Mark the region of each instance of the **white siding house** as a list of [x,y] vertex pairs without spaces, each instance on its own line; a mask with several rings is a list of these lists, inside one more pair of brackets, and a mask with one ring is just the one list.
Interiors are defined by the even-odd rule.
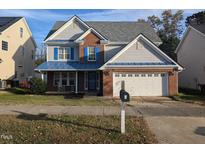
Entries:
[[[198,85],[202,85],[205,84],[205,35],[201,29],[203,30],[203,26],[205,32],[205,25],[199,26],[198,24],[197,26],[189,26],[186,31],[184,36],[179,45],[176,51],[179,64],[180,64],[184,67],[184,71],[179,74],[179,87],[193,89],[198,89],[201,87]],[[200,31],[198,28],[200,27]]]

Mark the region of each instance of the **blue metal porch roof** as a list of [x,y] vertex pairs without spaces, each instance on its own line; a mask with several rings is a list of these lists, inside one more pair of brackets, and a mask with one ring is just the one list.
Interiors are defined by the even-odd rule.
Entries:
[[101,66],[101,64],[97,63],[81,63],[78,61],[73,62],[61,61],[48,61],[46,62],[45,62],[35,68],[36,71],[49,71],[56,70],[54,71],[69,70],[96,70],[100,68]]
[[118,62],[116,63],[109,63],[105,66],[108,67],[168,67],[172,66],[172,67],[176,65],[172,63],[160,62]]

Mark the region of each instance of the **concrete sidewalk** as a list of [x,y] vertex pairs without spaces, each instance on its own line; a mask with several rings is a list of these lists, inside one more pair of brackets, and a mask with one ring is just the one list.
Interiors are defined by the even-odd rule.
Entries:
[[[33,114],[35,115],[40,114],[57,115],[61,114],[68,115],[119,115],[120,113],[120,106],[116,107],[118,106],[53,106],[35,105],[0,105],[0,115],[17,115],[25,113],[29,114]],[[140,116],[140,113],[132,107],[128,107],[127,105],[126,110],[126,115],[135,116]]]

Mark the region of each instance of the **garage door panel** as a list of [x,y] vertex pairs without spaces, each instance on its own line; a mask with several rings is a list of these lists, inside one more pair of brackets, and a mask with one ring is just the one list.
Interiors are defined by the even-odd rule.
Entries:
[[[114,73],[113,76],[113,95],[115,96],[119,96],[119,92],[121,88],[121,82],[124,81],[125,83],[125,90],[129,92],[131,96],[167,96],[168,90],[167,74],[164,74],[164,76],[161,76],[161,74],[158,74],[158,76],[153,76],[155,75],[150,73],[144,74],[139,74],[136,78],[135,74],[132,74],[132,77],[128,77],[128,75],[129,73],[126,74],[126,77],[122,77],[122,74],[124,73],[117,73],[121,75],[116,77],[115,75],[116,73]],[[151,76],[148,76],[148,74],[151,74]]]

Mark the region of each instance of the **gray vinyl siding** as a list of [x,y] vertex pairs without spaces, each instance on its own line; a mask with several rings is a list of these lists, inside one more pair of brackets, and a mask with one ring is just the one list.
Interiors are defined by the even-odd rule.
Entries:
[[82,25],[75,21],[75,22],[70,25],[64,30],[53,38],[53,40],[74,40],[76,39],[86,31],[85,27],[82,26]]
[[156,55],[156,51],[155,51],[148,45],[143,42],[145,41],[139,40],[140,42],[143,46],[143,48],[141,49],[137,49],[137,43],[134,44],[129,48],[114,61],[116,62],[161,62],[165,61],[157,54]]
[[184,70],[180,73],[179,74],[179,86],[184,88],[199,89],[198,84],[205,84],[205,42],[205,36],[204,36],[198,32],[192,29],[191,28],[178,51],[177,56],[179,64],[181,64],[184,68]]
[[[47,52],[48,56],[47,57],[47,61],[51,61],[54,60],[54,48],[56,47],[60,47],[58,46],[48,46],[47,48]],[[74,60],[79,60],[79,47],[77,46],[64,46],[67,47],[73,47],[74,49]]]

